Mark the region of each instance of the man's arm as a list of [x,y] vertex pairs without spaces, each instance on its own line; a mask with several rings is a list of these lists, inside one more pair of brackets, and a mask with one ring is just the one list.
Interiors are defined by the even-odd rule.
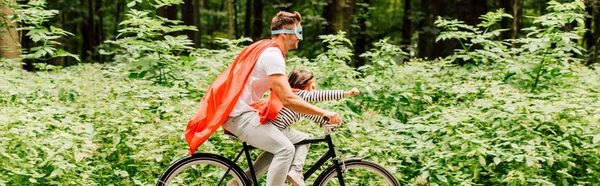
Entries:
[[272,93],[274,93],[278,96],[282,103],[284,107],[288,108],[295,112],[303,114],[315,115],[327,117],[332,124],[337,124],[341,123],[341,117],[337,113],[325,110],[312,105],[305,101],[301,98],[292,92],[291,88],[287,80],[287,77],[281,74],[275,74],[268,76],[269,84],[271,85]]

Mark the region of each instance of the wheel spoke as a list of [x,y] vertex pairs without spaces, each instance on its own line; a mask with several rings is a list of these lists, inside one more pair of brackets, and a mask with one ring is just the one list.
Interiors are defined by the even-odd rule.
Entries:
[[[396,179],[386,170],[380,166],[371,162],[361,161],[356,162],[346,163],[346,169],[342,174],[344,182],[344,185],[355,186],[367,186],[374,185],[389,186],[387,185],[395,186],[399,185]],[[317,185],[326,186],[336,186],[341,185],[339,181],[337,172],[332,167],[325,171],[315,182]]]
[[175,162],[165,171],[157,183],[158,186],[167,185],[171,186],[188,185],[222,185],[233,180],[237,180],[240,185],[248,185],[249,181],[241,169],[226,158],[211,154],[203,154],[207,156],[198,155],[191,157],[189,156]]

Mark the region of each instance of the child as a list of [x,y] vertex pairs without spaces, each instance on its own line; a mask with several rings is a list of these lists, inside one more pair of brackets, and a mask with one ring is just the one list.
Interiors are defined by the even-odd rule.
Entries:
[[[355,88],[348,91],[338,90],[326,90],[316,91],[316,85],[313,73],[305,70],[295,70],[290,73],[288,81],[292,89],[296,95],[309,102],[324,101],[338,99],[345,97],[358,95],[360,92]],[[284,107],[280,111],[275,119],[268,122],[276,126],[294,144],[306,139],[309,138],[309,135],[291,128],[290,125],[299,121],[301,117],[309,119],[321,124],[322,125],[328,122],[320,116],[300,114]],[[292,185],[303,186],[305,185],[302,173],[302,169],[309,149],[308,144],[302,145],[296,147],[294,158],[289,171],[287,179]],[[263,175],[267,170],[270,163],[273,158],[273,154],[264,151],[257,159],[254,163],[254,167],[257,178]],[[237,183],[232,180],[226,185],[237,185]],[[249,175],[249,170],[246,170],[246,174]]]

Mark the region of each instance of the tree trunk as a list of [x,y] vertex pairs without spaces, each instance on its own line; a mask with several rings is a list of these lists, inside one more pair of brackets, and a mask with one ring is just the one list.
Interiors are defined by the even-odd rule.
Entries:
[[[191,26],[195,26],[197,16],[194,15],[194,9],[198,9],[197,8],[194,4],[193,0],[184,0],[184,2],[181,6],[182,14],[182,20],[185,26],[186,25]],[[185,31],[189,39],[196,43],[195,35],[195,31]]]
[[114,21],[115,19],[114,25],[114,29],[113,33],[115,37],[118,35],[118,31],[119,29],[118,27],[121,20],[121,12],[123,12],[124,6],[124,0],[118,0],[116,4],[116,10],[114,14]]
[[589,16],[586,16],[585,23],[585,25],[588,30],[585,32],[584,37],[584,38],[588,51],[592,51],[592,47],[595,45],[595,41],[593,33],[593,19],[594,13],[593,2],[589,2],[589,4],[586,4],[586,11]]
[[178,11],[178,6],[169,6],[168,9],[168,14],[167,18],[171,20],[179,20],[178,15],[179,9]]
[[[546,13],[546,9],[548,5],[547,2],[550,2],[546,0],[540,0],[534,4],[539,5],[539,15],[544,15]],[[522,3],[521,2],[521,6],[524,7]],[[520,11],[519,14],[521,13]]]
[[337,33],[338,30],[345,30],[345,18],[344,9],[346,5],[345,0],[332,0],[331,3],[328,3],[325,8],[324,13],[324,17],[329,25],[327,31],[328,34],[333,34]]
[[88,11],[87,18],[86,16],[82,16],[80,17],[85,17],[88,19],[80,26],[82,26],[81,31],[82,31],[83,39],[83,50],[81,56],[81,60],[83,61],[90,60],[90,55],[93,51],[95,30],[94,27],[94,20],[93,18],[94,14],[93,5],[93,1],[91,0],[82,0],[82,5],[86,6],[87,4]]
[[197,49],[198,48],[202,47],[202,21],[200,13],[200,9],[202,8],[202,2],[199,0],[193,0],[194,6],[193,13],[194,11],[193,17],[194,15],[194,24],[198,30],[197,32],[194,32],[194,43]]
[[[358,22],[359,30],[357,34],[356,35],[356,39],[354,47],[356,56],[357,56],[366,52],[367,38],[367,33],[366,35],[367,27],[367,23],[366,25],[367,19],[368,17],[365,15],[361,15],[363,16],[358,16]],[[360,58],[356,58],[354,62],[354,67],[357,68],[365,65],[365,63],[364,59]],[[356,11],[363,13],[369,12],[368,7],[364,6],[361,6],[361,9]],[[370,0],[364,0],[365,5],[366,4],[370,4]]]
[[[103,41],[104,37],[103,27],[104,29],[103,21],[102,2],[102,0],[96,0],[95,5],[95,15],[99,16],[98,17],[98,21],[96,26],[95,27],[95,41],[94,45],[95,47],[100,45]],[[98,55],[98,53],[94,51],[93,53],[96,59],[97,60],[101,63],[103,63],[103,60],[102,55]]]
[[[480,23],[482,19],[479,19],[480,16],[486,14],[487,12],[488,6],[487,8],[487,3],[481,3],[481,0],[462,0],[458,2],[460,3],[454,4],[449,4],[449,9],[452,5],[454,10],[456,10],[458,17],[458,19],[463,21],[467,24],[470,25],[476,25]],[[448,15],[452,15],[452,12],[448,12],[447,16]],[[445,8],[443,7],[439,7],[443,9]]]
[[512,35],[511,37],[513,40],[512,45],[512,49],[516,47],[516,43],[514,40],[517,39],[518,35],[519,26],[520,18],[520,14],[518,13],[522,12],[518,9],[518,1],[520,0],[513,0],[513,6],[512,10],[513,14]]
[[244,33],[245,37],[251,37],[252,35],[252,25],[251,27],[252,16],[253,4],[253,0],[246,0],[246,15],[244,21],[244,27],[245,31]]
[[[14,14],[11,8],[5,5],[4,3],[0,2],[0,16],[0,22],[7,27],[1,27],[0,34],[0,58],[5,58],[9,59],[16,58],[20,58],[21,53],[20,38],[17,33],[17,21],[10,21]],[[16,5],[16,0],[12,0],[11,3]]]
[[227,0],[228,8],[227,7],[228,13],[228,39],[230,39],[230,40],[234,38],[235,31],[234,22],[234,15],[233,4],[233,0]]
[[431,32],[433,24],[433,17],[431,9],[431,6],[433,6],[434,0],[422,0],[420,4],[420,8],[422,13],[424,17],[419,21],[418,52],[418,56],[421,58],[432,58],[432,47],[433,43],[431,38],[435,36]]
[[234,15],[233,13],[234,18],[234,22],[235,38],[240,38],[240,33],[238,23],[238,10],[239,12],[238,2],[237,0],[233,0],[233,9]]
[[[212,16],[208,13],[207,13],[202,17],[205,17],[206,22],[204,27],[206,28],[206,33],[205,31],[204,35],[212,35],[212,31],[211,28],[212,28],[214,24],[211,21]],[[204,8],[207,12],[210,12],[212,9],[212,7],[209,0],[203,0],[203,4]]]
[[403,3],[404,9],[404,11],[402,27],[402,45],[406,46],[410,45],[411,41],[412,32],[411,27],[411,18],[410,20],[411,12],[411,0],[404,0],[404,5]]
[[594,51],[592,61],[588,63],[590,64],[596,63],[600,62],[598,58],[598,55],[600,55],[600,46],[597,44],[600,43],[600,2],[596,2],[594,5],[594,15],[593,13],[594,21],[594,40],[595,38],[594,46],[595,50]]
[[202,0],[193,0],[194,6],[193,12],[194,20],[194,24],[198,30],[197,32],[194,32],[194,39],[195,47],[199,48],[202,47],[202,33],[201,18],[200,9],[202,8],[201,1]]
[[[432,2],[431,8],[431,14],[429,22],[433,30],[437,30],[437,29],[433,23],[434,23],[438,16],[449,18],[454,18],[448,16],[458,16],[456,18],[463,21],[467,22],[467,20],[463,20],[464,16],[462,11],[456,11],[457,5],[450,2],[445,1],[443,2]],[[454,40],[450,40],[435,42],[435,38],[438,36],[439,32],[437,31],[433,31],[430,37],[428,37],[430,45],[431,50],[429,55],[433,60],[433,58],[442,57],[447,55],[451,53],[455,48],[459,47],[458,42]],[[471,10],[471,8],[467,2],[462,1],[460,2],[467,3],[457,7]]]
[[340,30],[346,31],[346,18],[346,14],[344,13],[346,9],[346,0],[334,0],[335,16],[334,14],[333,22],[333,26],[336,30],[336,33],[339,29]]
[[327,25],[326,24],[324,31],[326,32],[323,34],[331,34],[335,31],[334,30],[332,26],[333,18],[333,4],[330,2],[329,2],[323,7],[323,11],[322,16],[325,20]]
[[177,16],[178,10],[177,6],[162,6],[164,7],[160,7],[157,11],[157,14],[162,17],[166,18],[170,20],[177,20]]
[[353,36],[353,30],[351,27],[351,26],[353,23],[354,18],[355,18],[356,0],[350,0],[349,5],[347,2],[343,9],[344,15],[344,28],[346,32],[347,30],[348,36]]
[[253,24],[252,39],[256,41],[257,40],[261,38],[263,29],[263,15],[262,17],[263,9],[263,4],[262,0],[254,0],[253,7],[253,12],[254,16]]
[[[499,1],[499,7],[504,9],[504,12],[508,14],[513,15],[513,1],[516,1],[514,0],[503,0]],[[501,27],[501,28],[510,30],[512,26],[512,20],[507,18],[503,18],[500,23]],[[512,37],[512,33],[509,31],[504,31],[506,32],[502,32],[502,39],[511,39]]]

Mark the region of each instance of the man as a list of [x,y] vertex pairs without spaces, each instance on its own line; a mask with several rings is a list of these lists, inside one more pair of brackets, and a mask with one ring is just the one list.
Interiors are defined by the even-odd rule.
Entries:
[[194,152],[197,147],[201,144],[221,125],[225,129],[250,145],[274,154],[273,159],[267,173],[267,186],[277,186],[284,185],[296,149],[287,137],[272,124],[260,124],[264,113],[259,113],[250,105],[262,99],[267,90],[271,89],[274,99],[279,99],[282,105],[272,110],[277,110],[285,107],[299,113],[322,116],[327,117],[332,124],[341,124],[341,118],[337,113],[318,108],[308,103],[292,92],[286,76],[285,53],[298,47],[298,43],[302,38],[301,15],[297,12],[291,13],[282,11],[273,17],[271,25],[272,33],[272,39],[259,41],[245,48],[238,56],[233,64],[215,80],[201,101],[199,111],[189,123],[186,132],[186,139],[190,147],[190,153]]

